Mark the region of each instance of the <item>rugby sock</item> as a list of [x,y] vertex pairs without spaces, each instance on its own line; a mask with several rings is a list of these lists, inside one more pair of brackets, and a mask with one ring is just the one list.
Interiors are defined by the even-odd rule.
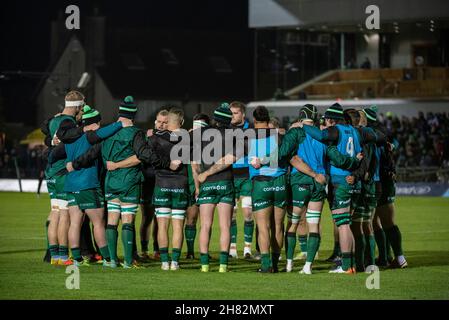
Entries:
[[249,246],[252,242],[254,229],[254,221],[250,220],[252,221],[245,221],[244,224],[244,237],[245,245],[249,244]]
[[342,252],[342,269],[345,271],[352,267],[352,253],[350,252]]
[[197,231],[196,229],[196,225],[194,224],[190,225],[186,224],[185,229],[185,235],[187,247],[187,254],[194,254],[194,244]]
[[234,245],[236,245],[237,241],[237,221],[232,219],[230,228],[231,238],[231,246]]
[[390,243],[393,250],[395,257],[401,256],[403,255],[402,246],[402,238],[401,233],[397,225],[394,225],[394,226],[390,228],[385,230],[386,237]]
[[366,259],[368,265],[375,265],[375,252],[376,244],[374,235],[371,234],[371,235],[366,236],[367,248],[366,252],[367,256],[365,257],[365,261]]
[[167,262],[169,261],[168,248],[164,247],[165,248],[159,248],[160,257],[160,261],[163,262]]
[[137,243],[137,239],[136,234],[135,225],[133,222],[133,245],[132,247],[133,257],[137,257],[138,256]]
[[273,268],[273,270],[277,271],[276,270],[278,269],[278,265],[279,261],[280,253],[274,253],[273,251],[271,261]]
[[83,259],[81,255],[81,251],[79,247],[75,248],[71,248],[72,256],[73,256],[73,260],[77,260],[77,261],[81,262]]
[[271,263],[270,258],[270,254],[268,253],[261,253],[261,269],[264,271],[268,270],[270,267]]
[[209,254],[207,253],[200,253],[200,261],[201,265],[208,265],[209,263]]
[[256,251],[260,253],[260,249],[258,241],[258,236],[259,234],[257,226],[256,227],[256,233],[255,231],[256,235]]
[[159,250],[159,246],[157,241],[156,238],[153,242],[153,252],[158,252]]
[[51,245],[49,246],[50,254],[53,259],[59,256],[59,246],[57,245]]
[[365,237],[362,233],[361,235],[355,236],[355,257],[356,269],[359,273],[364,271],[364,257],[366,244],[365,239]]
[[307,243],[308,239],[307,241],[307,235],[298,235],[298,241],[300,245],[300,248],[301,252],[307,252],[307,247],[308,249]]
[[117,226],[115,225],[110,225],[108,224],[106,228],[106,236],[110,257],[110,259],[116,262],[118,261],[117,252],[117,245],[118,235]]
[[391,251],[391,243],[386,235],[385,234],[386,239],[385,243],[386,249],[386,256],[388,261],[392,261],[393,259]]
[[178,262],[179,260],[179,258],[181,254],[181,249],[177,248],[173,248],[172,251],[172,261]]
[[309,233],[309,237],[307,243],[307,255],[306,262],[310,262],[311,263],[313,262],[320,245],[321,238],[319,233]]
[[104,260],[105,259],[108,263],[111,259],[110,258],[110,255],[109,250],[107,245],[106,245],[103,247],[99,248],[100,254]]
[[219,261],[220,265],[228,265],[228,259],[229,255],[228,252],[221,251],[220,254]]
[[50,222],[48,219],[46,222],[46,247],[48,251],[50,244],[49,246],[48,233],[48,229]]
[[65,260],[68,259],[68,247],[66,246],[59,246],[59,253],[60,259],[61,259]]
[[124,261],[129,265],[131,265],[133,261],[133,252],[134,232],[133,234],[134,225],[129,223],[125,223],[123,224],[122,225],[122,241],[124,249]]
[[382,228],[375,231],[374,230],[374,235],[376,243],[378,248],[379,256],[379,263],[383,264],[387,262],[387,257],[386,240],[386,236],[384,231]]
[[286,246],[287,250],[286,252],[286,256],[288,260],[292,260],[293,258],[296,245],[296,234],[292,232],[287,232],[286,235]]
[[141,251],[144,252],[148,252],[148,247],[149,241],[145,240],[141,240]]
[[335,241],[334,243],[334,247],[332,255],[335,256],[340,256],[342,255],[340,246],[339,241]]

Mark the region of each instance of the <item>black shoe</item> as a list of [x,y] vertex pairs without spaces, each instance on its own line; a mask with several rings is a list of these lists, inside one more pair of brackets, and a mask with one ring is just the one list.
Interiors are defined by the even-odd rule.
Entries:
[[257,272],[260,273],[273,273],[272,268],[265,269],[259,268]]
[[195,258],[193,253],[187,253],[186,255],[186,259],[189,260],[194,260]]
[[379,267],[388,267],[389,265],[389,263],[390,262],[381,260],[378,258],[375,259],[375,264]]
[[48,248],[46,251],[45,257],[44,255],[43,262],[51,263],[49,262],[51,262],[51,258],[50,251]]

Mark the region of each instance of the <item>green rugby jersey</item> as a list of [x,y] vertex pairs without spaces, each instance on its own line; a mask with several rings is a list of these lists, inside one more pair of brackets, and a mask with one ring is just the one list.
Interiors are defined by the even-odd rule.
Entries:
[[[126,159],[136,154],[135,153],[133,148],[134,136],[141,130],[134,126],[123,128],[122,129],[104,141],[101,150],[103,161],[106,165],[106,161],[118,162]],[[128,168],[122,168],[112,171],[107,171],[105,182],[105,188],[108,193],[119,193],[128,190],[133,185],[143,182],[143,176],[140,165]]]
[[[56,175],[62,175],[66,173],[66,159],[61,159],[52,164],[48,163],[45,173],[47,178],[50,178]],[[73,116],[65,115],[62,115],[55,117],[49,121],[49,129],[50,137],[52,140],[55,136],[62,122],[66,120],[69,120],[76,124],[76,120]]]

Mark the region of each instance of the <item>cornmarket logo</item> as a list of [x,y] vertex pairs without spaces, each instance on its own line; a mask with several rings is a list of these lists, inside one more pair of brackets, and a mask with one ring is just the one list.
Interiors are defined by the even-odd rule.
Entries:
[[155,201],[164,202],[164,201],[168,201],[170,199],[166,198],[159,198],[155,197]]
[[342,201],[338,201],[339,205],[344,205],[349,204],[351,200],[349,199],[350,200]]
[[209,186],[205,186],[203,189],[204,191],[217,190],[227,190],[227,186],[213,185]]
[[267,187],[263,188],[263,191],[266,192],[270,192],[274,191],[276,192],[283,191],[285,190],[285,186],[277,186],[275,187]]

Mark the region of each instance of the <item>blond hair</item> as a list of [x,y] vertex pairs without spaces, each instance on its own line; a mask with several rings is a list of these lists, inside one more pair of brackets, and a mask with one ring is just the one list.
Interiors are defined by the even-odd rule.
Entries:
[[78,101],[85,100],[85,97],[81,92],[73,90],[69,92],[68,92],[65,97],[65,101]]
[[171,108],[168,112],[168,121],[177,123],[182,124],[182,123],[184,119],[184,111],[178,108]]
[[237,108],[243,113],[245,113],[246,109],[246,107],[244,103],[238,101],[234,101],[230,103],[229,107],[232,108]]

